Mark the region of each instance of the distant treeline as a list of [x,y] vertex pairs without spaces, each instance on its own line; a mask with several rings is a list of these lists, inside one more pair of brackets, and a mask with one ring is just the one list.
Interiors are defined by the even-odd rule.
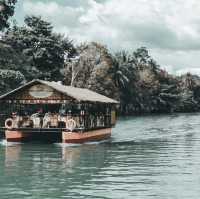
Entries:
[[15,0],[12,1],[0,0],[0,29],[3,33],[0,42],[0,95],[26,82],[36,78],[54,81],[61,81],[65,84],[80,87],[85,87],[105,95],[119,100],[121,104],[119,110],[120,114],[130,115],[131,114],[154,113],[177,112],[199,111],[200,107],[200,78],[188,73],[179,77],[169,74],[159,66],[153,58],[149,54],[148,50],[144,47],[139,48],[130,53],[124,51],[120,51],[114,54],[109,52],[106,47],[95,42],[75,46],[72,40],[60,34],[54,33],[52,24],[36,16],[27,16],[24,20],[24,26],[18,26],[15,22],[9,27],[8,19],[13,15],[14,11]]

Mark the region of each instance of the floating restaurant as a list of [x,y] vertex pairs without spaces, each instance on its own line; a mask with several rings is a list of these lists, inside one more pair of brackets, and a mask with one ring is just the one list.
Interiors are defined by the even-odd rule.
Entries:
[[40,80],[34,80],[4,95],[0,96],[1,118],[1,128],[5,133],[5,137],[7,141],[16,142],[38,140],[42,139],[55,142],[60,141],[67,143],[81,143],[91,141],[97,141],[109,138],[111,135],[111,130],[116,122],[116,106],[118,102],[112,99],[87,89],[63,85],[57,82],[52,82]]

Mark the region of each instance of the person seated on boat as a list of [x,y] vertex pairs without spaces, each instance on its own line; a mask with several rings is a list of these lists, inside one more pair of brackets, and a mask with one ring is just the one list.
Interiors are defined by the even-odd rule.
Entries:
[[41,128],[42,127],[43,119],[43,111],[44,110],[40,109],[37,111],[38,112],[31,115],[31,121],[32,119],[34,126],[33,124],[34,128]]
[[13,128],[19,128],[20,127],[20,123],[22,120],[22,119],[17,112],[12,112],[12,116],[11,117],[13,120]]
[[51,112],[47,112],[49,113],[46,113],[43,119],[43,126],[41,127],[45,128],[49,128],[50,127],[51,117]]
[[20,114],[21,118],[20,125],[22,127],[33,127],[33,122],[30,117],[27,111],[23,111],[22,113],[22,110]]
[[11,117],[14,119],[17,117],[17,112],[12,112],[11,116],[12,115]]
[[65,126],[66,121],[66,117],[68,116],[62,115],[59,113],[58,118],[58,128],[65,128],[66,124]]
[[50,127],[53,128],[57,128],[58,127],[59,119],[58,121],[59,118],[57,113],[53,113],[52,115],[51,113],[50,120]]

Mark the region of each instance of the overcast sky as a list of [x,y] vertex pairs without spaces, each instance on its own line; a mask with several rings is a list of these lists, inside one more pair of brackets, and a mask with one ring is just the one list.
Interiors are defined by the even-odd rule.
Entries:
[[173,73],[178,74],[190,71],[190,72],[200,74],[200,0],[18,0],[18,2],[15,16],[19,24],[22,23],[25,15],[29,14],[40,15],[45,19],[53,23],[55,31],[66,34],[76,42],[97,41],[106,45],[110,50],[115,51],[122,49],[132,51],[141,46],[146,46],[155,60],[164,68]]

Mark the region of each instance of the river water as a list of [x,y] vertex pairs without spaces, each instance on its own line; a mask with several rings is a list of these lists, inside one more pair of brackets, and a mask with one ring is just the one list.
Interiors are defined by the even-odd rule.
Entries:
[[118,122],[116,127],[113,131],[112,139],[107,142],[95,143],[80,145],[44,144],[34,143],[30,144],[7,144],[4,140],[0,141],[0,199],[20,199],[24,198],[31,199],[55,199],[59,198],[80,199],[147,199],[180,199],[200,199],[200,114],[178,114],[176,115],[167,115],[121,118]]

